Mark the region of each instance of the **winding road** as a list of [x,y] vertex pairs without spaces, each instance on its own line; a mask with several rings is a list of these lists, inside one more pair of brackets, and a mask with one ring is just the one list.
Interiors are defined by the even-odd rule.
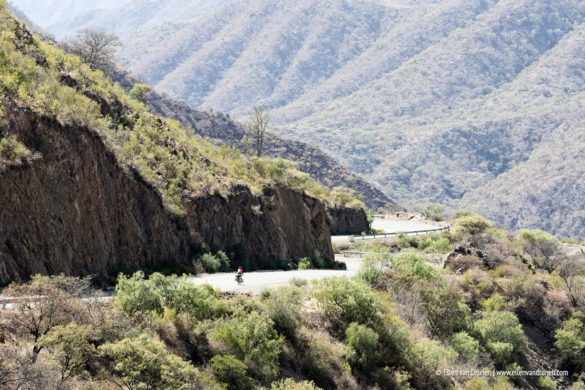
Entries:
[[[329,277],[342,276],[351,277],[356,275],[361,265],[361,258],[338,256],[337,260],[345,262],[347,266],[347,270],[306,270],[284,271],[260,271],[245,273],[243,284],[239,285],[235,282],[234,273],[203,274],[192,277],[191,281],[197,285],[208,284],[225,292],[259,293],[264,289],[286,285],[296,279],[309,281],[323,279]],[[431,222],[380,218],[376,218],[371,226],[375,229],[382,230],[388,235],[392,236],[401,233],[408,235],[423,234],[433,231],[438,231],[448,228],[448,225],[441,225]],[[16,305],[10,298],[0,299],[0,309],[11,309]],[[332,236],[332,242],[339,243],[350,241],[352,236]],[[385,239],[384,235],[377,234],[376,236],[355,237],[356,240],[365,239]],[[104,300],[112,299],[110,294],[97,299]],[[86,299],[96,299],[95,297]]]
[[[360,267],[361,258],[341,257],[336,258],[346,263],[348,270],[307,270],[285,271],[261,271],[245,273],[244,278],[244,283],[240,285],[236,283],[233,273],[202,274],[192,278],[193,283],[198,285],[207,284],[226,292],[259,292],[266,288],[276,287],[288,284],[295,279],[314,280],[337,276],[344,276],[351,277],[356,275]],[[408,235],[425,234],[421,232],[438,231],[445,228],[449,225],[441,225],[433,222],[380,218],[376,218],[372,224],[372,229],[382,230],[389,235],[395,235],[400,232]],[[350,241],[351,236],[332,236],[332,243],[341,243]],[[380,239],[385,237],[379,234],[375,236],[364,236],[363,239]],[[359,235],[356,240],[362,239]]]

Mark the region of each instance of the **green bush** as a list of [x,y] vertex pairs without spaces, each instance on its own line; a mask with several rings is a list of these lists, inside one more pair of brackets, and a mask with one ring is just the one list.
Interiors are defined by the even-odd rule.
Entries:
[[508,311],[486,311],[482,313],[482,318],[475,323],[475,328],[481,338],[482,343],[493,359],[497,366],[504,367],[515,362],[519,359],[523,352],[525,344],[525,338],[523,330],[515,314]]
[[300,382],[296,382],[291,379],[288,379],[277,382],[274,382],[271,386],[271,390],[321,390],[315,386],[313,382],[305,381]]
[[462,331],[453,335],[451,338],[451,345],[453,349],[457,352],[460,359],[465,362],[470,362],[474,361],[477,357],[479,353],[479,341],[472,337],[466,332]]
[[538,381],[538,388],[544,390],[556,390],[557,388],[557,384],[556,382],[553,378],[546,376],[542,377],[540,377]]
[[[113,376],[107,379],[123,388],[136,389],[144,388],[173,390],[182,389],[191,389],[193,385],[201,382],[197,370],[193,366],[169,352],[161,342],[154,340],[144,334],[131,338],[122,340],[118,342],[101,345],[98,349],[103,359],[110,363],[108,369]],[[209,386],[205,388],[213,388]]]
[[437,234],[429,234],[419,241],[419,249],[424,251],[428,253],[447,253],[450,249],[450,242],[448,238],[441,236]]
[[373,330],[366,326],[355,323],[352,323],[347,329],[345,342],[347,346],[347,350],[346,357],[351,366],[361,372],[366,373],[370,372],[375,369],[379,361],[379,335]]
[[7,166],[19,166],[31,161],[36,157],[25,145],[21,143],[13,136],[2,137],[0,134],[0,169]]
[[444,220],[445,205],[438,204],[427,204],[422,207],[420,211],[424,218],[434,221],[440,221]]
[[138,83],[130,90],[129,95],[133,98],[139,101],[144,102],[148,96],[151,91],[151,89],[149,85],[143,84]]
[[411,249],[409,250],[404,250],[394,257],[392,261],[392,268],[405,276],[420,280],[431,280],[438,277],[438,272],[429,265],[428,265],[425,256]]
[[231,355],[222,356],[218,355],[211,358],[210,365],[211,369],[215,377],[222,383],[226,385],[227,390],[241,390],[254,389],[255,387],[252,379],[248,377],[246,364],[235,357]]
[[90,325],[79,325],[72,323],[65,326],[57,326],[39,340],[39,345],[48,348],[50,352],[51,359],[56,362],[59,367],[61,376],[59,381],[64,382],[78,376],[86,376],[86,367],[91,361],[97,357],[97,352],[96,345],[98,338],[97,332]]
[[145,275],[142,271],[138,271],[130,277],[120,274],[117,281],[115,301],[123,312],[130,316],[137,316],[146,314],[152,312],[162,314],[163,310],[163,297],[159,288],[153,279],[149,280],[145,279]]
[[165,308],[173,309],[176,313],[189,313],[192,318],[200,320],[214,318],[221,316],[227,312],[227,305],[219,299],[219,294],[208,286],[195,286],[185,278],[178,278],[174,276],[166,276],[157,273],[153,274],[146,280],[142,271],[138,271],[130,277],[121,274],[118,278],[115,301],[122,311],[132,317],[140,317],[151,313],[162,315]]
[[275,330],[273,321],[265,314],[260,314],[255,311],[251,313],[243,315],[239,315],[230,319],[219,322],[210,334],[211,339],[220,344],[222,348],[234,355],[239,359],[245,362],[253,374],[260,379],[266,381],[270,381],[277,377],[280,371],[279,358],[284,339]]
[[570,318],[563,322],[562,327],[555,332],[555,346],[559,351],[564,361],[575,368],[578,371],[585,371],[585,328],[583,321],[585,316],[579,312],[575,312]]
[[298,268],[300,270],[308,270],[312,268],[312,263],[310,259],[308,258],[303,258],[299,261]]
[[326,317],[336,331],[344,333],[346,328],[353,322],[366,325],[367,324],[375,323],[379,320],[378,309],[378,302],[374,294],[368,286],[345,278],[330,278],[316,282],[312,293]]
[[263,294],[262,301],[265,307],[265,311],[273,322],[277,331],[290,339],[294,338],[297,330],[302,322],[301,310],[302,306],[303,296],[299,288],[292,286],[287,286],[281,288],[267,291]]
[[492,226],[491,222],[479,215],[468,213],[460,216],[456,216],[453,222],[452,231],[453,236],[460,239],[469,236],[477,235],[482,233]]
[[549,271],[547,272],[552,272],[563,258],[563,254],[561,248],[561,243],[553,236],[541,230],[522,230],[520,233],[520,237],[523,243],[524,250],[531,258],[537,267]]
[[443,388],[442,381],[443,378],[436,376],[436,372],[444,368],[451,367],[457,357],[457,353],[453,349],[446,347],[436,340],[431,340],[422,338],[413,344],[409,352],[409,363],[410,371],[413,372],[413,379],[419,388]]
[[430,332],[434,335],[444,340],[450,338],[452,334],[472,328],[471,314],[471,310],[464,300],[460,292],[444,281],[439,281],[422,289],[421,293],[422,301],[421,310],[425,315]]
[[215,254],[207,253],[202,255],[199,259],[205,270],[209,273],[215,273],[221,271],[228,271],[230,266],[230,261],[227,255],[224,252],[220,251]]

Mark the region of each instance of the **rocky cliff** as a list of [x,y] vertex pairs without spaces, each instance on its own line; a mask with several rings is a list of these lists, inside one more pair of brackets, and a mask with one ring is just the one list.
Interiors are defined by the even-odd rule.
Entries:
[[9,109],[1,134],[13,136],[43,157],[19,167],[9,167],[0,173],[0,283],[24,279],[33,274],[114,275],[120,271],[133,271],[139,269],[187,269],[204,244],[215,250],[224,250],[248,268],[271,268],[280,266],[283,262],[312,255],[316,249],[329,258],[333,257],[330,239],[330,223],[324,203],[294,190],[282,188],[267,188],[261,196],[254,196],[247,187],[237,187],[226,197],[211,195],[185,200],[186,217],[180,218],[165,209],[159,193],[136,172],[119,162],[97,133],[87,128],[70,126],[22,107]]
[[363,231],[367,233],[370,229],[370,225],[365,212],[363,209],[356,209],[344,207],[328,207],[327,211],[331,221],[331,231],[332,235],[360,235]]

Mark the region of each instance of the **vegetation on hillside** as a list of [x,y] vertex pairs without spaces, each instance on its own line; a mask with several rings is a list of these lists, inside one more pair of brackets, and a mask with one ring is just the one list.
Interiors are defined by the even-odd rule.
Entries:
[[[567,288],[565,271],[560,262],[552,268],[543,265],[537,251],[548,238],[534,232],[512,233],[492,227],[484,218],[466,212],[454,220],[454,232],[420,237],[399,237],[386,243],[359,242],[355,248],[368,252],[357,277],[351,279],[340,277],[311,282],[297,281],[285,287],[265,290],[260,295],[223,294],[209,286],[195,286],[186,278],[153,274],[147,277],[141,272],[118,278],[115,298],[110,301],[80,299],[91,294],[89,279],[37,276],[26,284],[9,286],[2,295],[16,298],[18,306],[1,312],[0,322],[0,385],[8,389],[41,386],[68,389],[106,388],[141,389],[274,389],[278,390],[452,388],[455,384],[467,389],[555,388],[560,385],[576,390],[585,387],[585,257],[563,256],[563,246],[556,247],[556,254],[572,265],[575,290]],[[458,375],[452,372],[504,370],[517,371],[568,370],[568,376]],[[39,295],[45,298],[32,303],[28,300]]]
[[[214,145],[193,134],[175,121],[153,115],[139,99],[136,91],[131,98],[118,84],[113,84],[106,74],[81,61],[79,57],[68,54],[33,35],[20,23],[11,18],[3,7],[0,11],[0,97],[5,114],[15,106],[22,105],[55,117],[63,123],[93,128],[108,143],[120,161],[134,168],[160,191],[167,206],[181,214],[181,203],[184,198],[217,192],[226,194],[236,185],[245,184],[258,194],[266,186],[281,185],[297,189],[315,197],[326,200],[330,193],[308,175],[297,170],[295,164],[281,159],[260,158],[254,159],[247,158],[231,148]],[[10,159],[17,162],[28,157],[16,140],[2,136],[2,149]],[[95,68],[108,59],[105,54],[96,59]],[[79,51],[88,49],[87,45],[80,44]],[[92,36],[83,36],[90,41]]]
[[134,73],[194,107],[219,109],[245,117],[254,105],[262,104],[272,109],[275,129],[289,138],[318,145],[354,171],[380,184],[388,196],[407,206],[438,201],[453,210],[464,206],[486,215],[498,223],[511,228],[537,227],[558,235],[585,238],[583,167],[580,161],[585,149],[581,111],[584,89],[585,7],[581,0],[538,1],[531,0],[331,1],[325,8],[319,0],[285,1],[256,0],[245,2],[221,0],[204,9],[193,6],[201,1],[156,3],[143,9],[143,1],[129,1],[114,10],[86,14],[84,18],[63,18],[53,31],[69,32],[82,27],[125,29],[125,49],[118,58]]

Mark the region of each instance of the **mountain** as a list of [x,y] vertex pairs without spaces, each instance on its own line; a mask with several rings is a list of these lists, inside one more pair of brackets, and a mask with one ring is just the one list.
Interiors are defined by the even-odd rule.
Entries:
[[[107,76],[30,32],[24,24],[11,18],[0,1],[0,45],[3,49],[0,64],[0,187],[0,285],[25,280],[36,274],[94,275],[105,281],[121,272],[142,270],[193,271],[193,259],[205,253],[225,252],[230,259],[251,269],[292,268],[300,259],[313,258],[322,266],[335,267],[330,232],[340,227],[329,217],[346,223],[340,229],[349,229],[352,222],[367,224],[365,211],[343,206],[338,194],[325,188],[288,161],[266,157],[251,159],[232,148],[213,144],[173,120],[153,114],[146,105],[129,95]],[[345,193],[346,205],[360,203]]]
[[[404,208],[393,201],[378,188],[359,176],[352,173],[337,161],[319,149],[302,142],[285,139],[273,133],[268,133],[265,140],[266,155],[276,158],[283,158],[295,162],[302,171],[308,173],[323,185],[329,188],[341,187],[351,190],[371,209],[378,209],[382,208],[388,211],[400,211]],[[243,140],[250,133],[246,125],[236,121],[226,114],[219,112],[196,110],[181,102],[164,95],[151,91],[145,101],[154,112],[160,115],[177,120],[197,134],[217,144],[228,145],[245,153],[249,153],[249,148]],[[116,71],[112,77],[129,92],[138,82],[124,71]],[[361,229],[358,233],[365,231]]]
[[[576,187],[544,192],[539,188],[553,185],[559,177],[564,182],[582,182],[585,172],[575,150],[560,158],[549,159],[549,169],[542,170],[542,150],[562,153],[571,146],[560,140],[578,140],[582,131],[583,65],[583,38],[585,3],[578,0],[541,1],[525,0],[452,0],[418,1],[332,0],[324,8],[319,0],[220,2],[207,9],[195,8],[191,13],[160,20],[150,19],[142,26],[140,13],[131,10],[149,6],[149,2],[134,0],[109,13],[116,14],[130,13],[124,37],[125,48],[119,52],[120,63],[161,90],[195,107],[224,110],[236,117],[247,115],[254,104],[263,104],[270,108],[277,124],[273,130],[293,140],[308,142],[331,154],[354,172],[380,184],[387,195],[410,207],[425,202],[444,202],[451,210],[470,207],[511,228],[542,227],[560,235],[585,236],[585,222],[581,209],[585,196]],[[67,28],[108,26],[99,18],[100,12],[81,23],[64,19]],[[524,186],[505,185],[522,181]]]

